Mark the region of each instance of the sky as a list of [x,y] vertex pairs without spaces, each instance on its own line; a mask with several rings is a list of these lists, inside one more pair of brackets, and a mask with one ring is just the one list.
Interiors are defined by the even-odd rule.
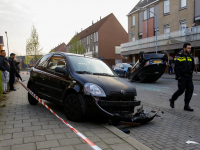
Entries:
[[101,18],[103,18],[111,13],[113,13],[128,33],[128,20],[127,15],[138,2],[140,0],[0,0],[0,36],[4,36],[4,48],[7,52],[7,41],[5,33],[7,30],[9,49],[9,53],[13,52],[19,55],[25,55],[26,41],[31,35],[31,29],[34,24],[36,29],[39,36],[39,40],[42,50],[42,54],[46,54],[53,48],[64,42],[67,44],[76,32],[80,32],[82,27],[82,29],[89,27],[94,21],[94,23]]

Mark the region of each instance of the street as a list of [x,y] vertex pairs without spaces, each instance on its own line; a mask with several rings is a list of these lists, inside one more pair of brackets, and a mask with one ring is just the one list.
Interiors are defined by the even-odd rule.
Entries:
[[[127,127],[131,131],[130,135],[150,148],[154,150],[159,149],[164,149],[168,150],[177,149],[185,150],[190,149],[200,149],[200,145],[190,144],[191,145],[186,144],[186,141],[191,140],[200,143],[200,118],[199,116],[200,112],[199,93],[200,85],[200,81],[194,81],[194,93],[190,105],[193,109],[194,107],[194,112],[188,112],[183,110],[184,104],[184,95],[178,98],[178,99],[175,103],[175,107],[173,110],[169,105],[169,99],[173,93],[177,90],[177,81],[173,79],[166,79],[160,78],[157,82],[153,83],[133,83],[137,89],[138,94],[137,99],[142,101],[142,103],[147,111],[156,110],[160,110],[157,117],[151,122],[145,125],[137,127]],[[117,128],[122,128],[121,126]]]

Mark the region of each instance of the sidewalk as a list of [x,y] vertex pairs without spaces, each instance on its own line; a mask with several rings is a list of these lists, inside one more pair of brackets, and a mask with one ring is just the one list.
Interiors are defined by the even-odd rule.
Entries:
[[[175,74],[170,74],[166,73],[164,74],[163,74],[161,78],[174,79],[175,79]],[[196,81],[200,81],[200,72],[196,73],[195,71],[193,74],[193,80]]]
[[[0,149],[3,150],[87,150],[92,149],[80,138],[48,110],[44,106],[40,104],[34,106],[29,104],[27,98],[27,92],[18,82],[15,86],[17,91],[10,93],[4,107],[0,103]],[[118,150],[126,149],[127,150],[146,149],[150,149],[145,146],[128,135],[124,133],[112,126],[106,125],[102,125],[98,123],[90,121],[80,122],[72,122],[67,120],[63,112],[62,107],[55,105],[49,102],[45,101],[48,106],[71,125],[83,134],[89,139],[102,149],[111,150],[111,149]],[[28,80],[29,75],[21,75],[26,80],[24,84],[26,85]]]

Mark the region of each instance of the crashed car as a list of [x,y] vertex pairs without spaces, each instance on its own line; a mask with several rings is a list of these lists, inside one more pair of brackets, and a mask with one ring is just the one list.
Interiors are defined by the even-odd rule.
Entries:
[[165,64],[168,62],[168,58],[167,53],[163,51],[164,52],[162,52],[158,54],[153,53],[149,54],[145,54],[144,52],[140,52],[139,60],[136,63],[130,70],[128,75],[128,79],[131,81],[146,82],[154,82],[158,80],[164,73],[167,65]]
[[[136,100],[137,93],[135,88],[132,83],[119,77],[111,68],[102,61],[98,59],[90,57],[68,53],[51,53],[44,56],[37,62],[35,66],[30,72],[30,78],[28,82],[28,88],[32,91],[39,97],[46,100],[63,106],[66,117],[70,120],[75,121],[79,121],[83,119],[83,116],[91,115],[96,117],[100,116],[104,116],[109,119],[123,121],[134,121],[136,122],[141,119],[146,122],[147,122],[155,116],[147,116],[141,115],[141,117],[138,117],[138,113],[134,117],[134,108],[140,105],[140,101]],[[28,96],[28,100],[31,105],[35,105],[39,102],[33,98],[29,93]]]

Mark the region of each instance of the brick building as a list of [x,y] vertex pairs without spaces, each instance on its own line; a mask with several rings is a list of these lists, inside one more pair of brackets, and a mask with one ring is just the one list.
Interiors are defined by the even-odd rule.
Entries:
[[[128,42],[128,36],[126,31],[125,30],[114,15],[113,13],[109,14],[109,15],[95,23],[91,23],[93,24],[76,35],[80,38],[80,42],[84,45],[83,46],[86,50],[85,56],[86,55],[94,57],[99,58],[111,66],[114,65],[119,62],[124,62],[127,60],[121,56],[120,53],[120,45],[123,43]],[[71,43],[69,42],[67,45],[67,52],[69,52],[69,48]]]
[[56,47],[52,49],[55,51],[53,52],[66,52],[66,44],[64,42],[62,43]]
[[0,50],[3,50],[4,44],[3,36],[0,36]]
[[[155,52],[156,48],[155,49],[156,43],[156,29],[158,35],[157,37],[158,51],[162,51],[165,50],[168,54],[170,56],[174,57],[182,48],[184,42],[190,42],[192,45],[192,51],[193,55],[197,55],[200,59],[200,10],[199,8],[200,4],[200,0],[140,0],[136,6],[131,10],[127,16],[128,18],[128,24],[129,42],[121,44],[121,55],[128,57],[128,61],[133,62],[133,63],[138,60],[138,55],[140,51],[148,52],[150,53]],[[197,24],[193,27],[194,22]],[[157,24],[157,29],[155,28]]]

